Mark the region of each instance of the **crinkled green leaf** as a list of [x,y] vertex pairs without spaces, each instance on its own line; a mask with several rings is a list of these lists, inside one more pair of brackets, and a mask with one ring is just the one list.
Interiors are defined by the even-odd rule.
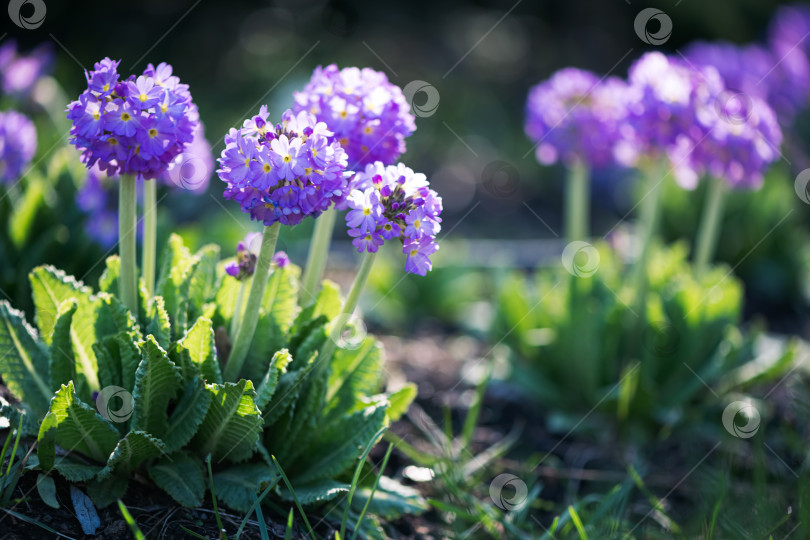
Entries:
[[[351,485],[331,480],[322,480],[309,483],[298,483],[292,479],[293,488],[298,501],[303,505],[307,505],[324,502],[331,500],[343,493],[347,493],[350,489]],[[291,502],[294,500],[292,494],[283,486],[279,491],[279,495],[283,500]]]
[[257,391],[256,404],[261,410],[265,407],[272,397],[278,385],[279,380],[286,370],[287,365],[291,362],[292,358],[286,348],[276,352],[268,366],[266,373],[260,382]]
[[104,468],[102,465],[96,465],[85,463],[68,455],[57,457],[52,467],[57,471],[66,479],[71,482],[84,482],[93,478]]
[[390,422],[394,422],[400,419],[407,411],[413,401],[416,397],[418,392],[416,384],[412,383],[407,383],[402,388],[397,391],[392,393],[388,398],[389,406],[386,412]]
[[183,506],[193,508],[201,505],[205,491],[205,480],[200,459],[185,453],[176,453],[147,467],[149,476],[155,484],[166,492],[176,501]]
[[217,281],[217,264],[219,260],[220,252],[220,247],[212,243],[201,248],[193,257],[198,261],[193,271],[189,276],[190,285],[189,290],[189,308],[192,319],[201,316],[205,305],[214,295]]
[[188,319],[190,278],[199,259],[195,261],[179,236],[174,234],[170,238],[163,256],[163,262],[156,287],[156,295],[163,297],[166,311],[170,317],[172,335],[173,339],[180,339],[185,333]]
[[169,427],[163,439],[169,453],[178,450],[183,447],[193,438],[199,426],[205,418],[212,399],[212,394],[205,388],[205,384],[198,376],[185,383],[183,391],[169,419]]
[[47,412],[52,393],[48,380],[49,361],[47,349],[40,341],[35,330],[26,322],[22,313],[13,309],[6,301],[0,301],[0,372],[5,383],[14,395],[23,400],[40,418]]
[[71,337],[71,327],[74,316],[78,308],[78,303],[73,299],[63,302],[55,325],[49,352],[49,369],[51,390],[55,392],[64,384],[74,380],[78,395],[84,395],[88,391],[86,378],[77,376]]
[[116,428],[107,420],[97,413],[95,409],[77,399],[72,382],[67,385],[63,385],[53,398],[51,402],[49,414],[55,416],[55,425],[51,424],[54,431],[54,440],[57,445],[69,451],[75,451],[83,454],[98,462],[105,463],[119,441],[119,434]]
[[368,407],[327,425],[317,431],[317,439],[309,445],[304,456],[299,459],[299,463],[305,464],[306,468],[296,472],[293,483],[307,483],[321,479],[332,478],[352,466],[361,455],[368,442],[380,428],[385,425],[387,403],[383,402]]
[[165,446],[162,441],[142,431],[130,431],[119,442],[109,458],[105,467],[97,476],[98,480],[103,480],[113,474],[119,474],[128,475],[146,460],[154,458],[165,453]]
[[131,335],[126,333],[120,333],[116,335],[106,337],[94,345],[94,351],[99,363],[99,374],[100,384],[102,388],[109,386],[119,386],[131,393],[134,389],[136,372],[141,361],[142,354],[137,344],[133,342]]
[[275,469],[264,463],[247,463],[232,466],[218,471],[213,474],[213,481],[217,499],[233,510],[244,513],[250,510],[258,495],[269,484],[278,480],[279,476]]
[[143,358],[140,363],[136,374],[133,394],[134,408],[132,418],[132,429],[146,432],[158,438],[165,436],[168,429],[168,406],[170,401],[175,398],[182,385],[180,370],[168,357],[165,351],[158,345],[153,336],[149,335],[143,345]]
[[162,297],[156,295],[151,306],[151,311],[148,323],[146,329],[146,334],[150,334],[154,335],[159,345],[166,350],[171,346],[171,326],[169,316],[166,310],[164,301]]
[[211,320],[203,317],[200,317],[179,343],[189,351],[189,356],[191,361],[199,370],[206,382],[213,383],[219,383],[223,382],[215,345],[215,337]]
[[243,379],[237,383],[209,384],[205,386],[212,396],[212,400],[204,420],[190,445],[201,455],[211,454],[215,463],[225,459],[232,462],[238,462],[249,458],[253,453],[258,442],[263,421],[259,409],[255,406],[253,386],[251,381]]
[[373,338],[366,338],[357,350],[337,349],[330,364],[329,388],[326,407],[328,419],[337,418],[355,410],[358,402],[361,398],[373,395],[378,392],[382,383],[383,359],[381,345]]
[[306,450],[312,438],[317,437],[316,429],[322,413],[326,388],[326,373],[313,370],[302,380],[302,389],[292,416],[287,419],[287,423],[280,422],[272,432],[284,435],[276,438],[269,445],[269,450],[276,456],[280,464],[288,470],[292,470],[290,466],[298,455]]
[[99,290],[114,295],[119,294],[120,261],[119,255],[110,255],[105,261],[105,269],[99,280]]
[[[29,275],[31,283],[33,298],[36,310],[35,319],[45,342],[50,344],[54,328],[61,304],[74,297],[77,301],[90,303],[92,291],[74,278],[51,266],[41,266],[34,269]],[[91,344],[87,344],[88,350]]]
[[325,316],[329,321],[338,316],[341,310],[342,304],[339,287],[335,282],[327,279],[322,281],[322,286],[315,301],[300,311],[291,330],[294,335],[301,328],[312,320],[320,316]]

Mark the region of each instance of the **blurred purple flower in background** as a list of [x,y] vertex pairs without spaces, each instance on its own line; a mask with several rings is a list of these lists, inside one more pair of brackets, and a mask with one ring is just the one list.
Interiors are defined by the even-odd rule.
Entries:
[[[237,247],[236,260],[226,263],[225,270],[227,274],[241,281],[253,275],[255,271],[259,253],[261,249],[262,237],[261,233],[256,232],[252,232],[247,234],[243,240],[238,243]],[[287,254],[283,251],[278,251],[273,256],[272,261],[277,267],[282,268],[287,266],[290,262]]]
[[348,181],[345,172],[348,156],[338,143],[329,144],[327,139],[331,134],[324,123],[320,122],[309,112],[303,111],[296,114],[289,110],[282,114],[282,123],[274,126],[267,122],[268,114],[266,106],[262,106],[257,115],[245,121],[241,129],[232,128],[225,138],[226,146],[218,160],[221,168],[217,172],[227,186],[223,197],[238,201],[244,212],[250,214],[252,219],[263,222],[267,226],[277,222],[287,225],[299,224],[307,216],[317,217],[336,200],[341,200],[348,193]]
[[118,238],[118,223],[117,202],[114,197],[109,197],[115,186],[115,179],[110,178],[97,167],[90,168],[84,184],[76,193],[76,202],[81,211],[87,215],[84,229],[89,236],[105,248],[111,248],[116,242]]
[[799,51],[797,59],[793,59],[794,53],[789,53],[790,58],[780,62],[781,56],[762,46],[756,45],[739,46],[725,42],[695,42],[686,48],[684,54],[688,61],[698,66],[714,66],[721,76],[728,91],[739,93],[751,98],[755,97],[766,101],[777,113],[781,122],[785,125],[792,124],[795,114],[807,104],[810,87],[810,70],[802,60],[805,56]]
[[132,174],[144,179],[154,178],[162,174],[192,140],[199,121],[199,115],[186,85],[180,83],[179,78],[173,76],[171,66],[163,62],[155,68],[151,63],[141,76],[120,80],[117,68],[119,63],[106,58],[94,65],[94,70],[86,73],[88,88],[68,108],[68,117],[73,123],[70,142],[82,151],[82,159],[88,168],[97,165],[109,175]]
[[352,191],[345,201],[349,209],[346,218],[349,233],[358,252],[375,252],[388,240],[399,239],[406,255],[406,271],[424,276],[432,267],[429,256],[440,249],[434,238],[440,229],[442,201],[435,191],[431,189],[424,174],[416,173],[403,164],[384,166],[380,161],[369,165],[352,179]]
[[551,164],[560,160],[569,164],[577,159],[592,167],[601,167],[615,163],[614,153],[615,147],[621,136],[620,130],[626,114],[627,85],[620,79],[613,77],[603,80],[593,73],[575,68],[565,68],[555,73],[547,80],[532,88],[528,98],[525,130],[530,139],[538,143],[536,154],[538,161],[544,164]]
[[211,174],[214,170],[214,158],[210,144],[205,137],[203,122],[198,122],[191,143],[187,144],[183,152],[173,159],[166,171],[158,177],[166,185],[172,187],[179,187],[197,194],[205,192],[209,186]]
[[[770,22],[768,30],[768,44],[778,65],[774,68],[779,70],[780,74],[777,78],[779,82],[771,83],[775,86],[780,83],[787,86],[781,90],[791,96],[795,93],[798,108],[803,108],[807,105],[810,95],[810,6],[797,4],[778,8]],[[782,103],[770,103],[781,114]]]
[[340,70],[334,64],[323,68],[318,66],[303,91],[294,93],[295,101],[293,112],[307,111],[315,115],[318,121],[325,123],[334,134],[328,141],[338,141],[349,156],[350,168],[360,167],[378,160],[387,165],[394,163],[406,149],[405,139],[416,130],[415,119],[410,112],[410,106],[399,87],[389,82],[385,74],[372,69],[351,67]]
[[12,183],[19,179],[32,160],[37,146],[37,134],[34,124],[24,115],[12,110],[0,111],[0,182]]
[[24,56],[18,53],[16,40],[9,40],[0,47],[0,85],[4,94],[11,95],[19,99],[27,97],[38,80],[49,72],[53,61],[53,53],[49,44],[40,45]]

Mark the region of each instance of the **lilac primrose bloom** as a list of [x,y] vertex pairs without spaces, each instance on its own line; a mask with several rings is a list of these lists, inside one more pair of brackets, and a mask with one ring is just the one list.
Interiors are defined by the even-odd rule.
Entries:
[[0,111],[0,182],[11,183],[19,179],[29,165],[37,148],[37,134],[33,123],[24,115],[12,110]]
[[[262,234],[253,232],[247,234],[244,239],[238,243],[237,250],[236,261],[231,261],[225,265],[225,270],[227,274],[241,281],[248,278],[254,274],[262,241]],[[278,251],[273,255],[272,262],[279,268],[286,267],[290,262],[287,254],[283,251]]]
[[118,239],[118,223],[117,202],[114,197],[110,197],[114,180],[110,178],[96,166],[89,170],[85,182],[76,194],[76,204],[87,217],[84,229],[89,236],[105,248],[111,248]]
[[267,226],[277,222],[287,225],[299,224],[305,216],[317,217],[335,201],[344,199],[349,190],[346,171],[347,155],[339,144],[325,142],[331,133],[322,122],[306,111],[295,114],[289,110],[282,115],[282,123],[274,125],[267,122],[268,114],[266,106],[262,106],[257,116],[245,121],[241,130],[232,128],[225,138],[225,147],[218,161],[220,165],[219,176],[227,185],[223,197],[238,201],[244,213],[249,213],[254,220],[261,221]]
[[626,114],[627,85],[619,79],[614,77],[603,80],[593,73],[574,68],[565,68],[555,73],[547,80],[534,87],[530,91],[526,108],[527,115],[525,129],[528,136],[537,143],[536,157],[542,164],[550,164],[561,160],[569,164],[578,159],[592,167],[601,167],[613,163],[616,143],[621,139],[621,127]]
[[805,57],[795,60],[791,51],[785,62],[779,61],[784,54],[778,55],[766,48],[758,45],[739,46],[724,42],[709,43],[705,42],[696,42],[687,47],[685,55],[689,62],[699,66],[712,66],[718,70],[729,93],[741,94],[741,99],[759,98],[767,102],[777,113],[782,123],[786,125],[792,124],[795,114],[804,107],[808,100],[807,96],[810,91],[810,67],[800,61]]
[[[810,6],[798,4],[788,6],[783,6],[778,9],[770,22],[768,30],[768,43],[778,65],[774,70],[779,72],[778,81],[768,85],[774,87],[781,84],[781,90],[789,104],[800,110],[807,105],[810,92]],[[787,104],[772,102],[771,104],[781,116],[783,107],[787,108]],[[770,80],[771,74],[765,80]]]
[[376,252],[386,241],[398,238],[403,246],[403,252],[406,256],[406,271],[424,276],[432,267],[429,256],[439,249],[434,237],[440,230],[442,203],[441,198],[430,188],[425,175],[414,172],[403,164],[385,166],[380,161],[366,166],[365,170],[356,174],[351,183],[353,190],[346,200],[349,211],[346,218],[350,236],[354,238],[353,245],[360,251]]
[[632,92],[627,123],[631,130],[627,138],[627,147],[635,149],[638,154],[628,156],[635,160],[643,156],[654,159],[666,156],[672,162],[675,178],[684,188],[694,188],[700,176],[708,174],[725,179],[733,187],[753,187],[759,185],[765,168],[778,157],[782,136],[773,112],[763,100],[753,97],[746,97],[727,90],[717,70],[710,66],[695,66],[653,51],[644,55],[631,67],[629,80]]
[[416,129],[414,116],[410,112],[410,107],[400,88],[389,82],[385,74],[369,68],[360,69],[353,67],[340,70],[334,64],[324,68],[318,66],[303,91],[294,93],[295,101],[293,112],[307,111],[315,115],[318,121],[323,122],[334,134],[328,142],[338,141],[348,154],[352,169],[377,161],[391,165],[406,150],[405,139]]
[[53,53],[50,44],[40,45],[27,54],[23,55],[18,54],[16,40],[9,40],[0,47],[0,85],[4,94],[8,94],[19,98],[28,96],[37,81],[49,72],[53,57]]
[[208,189],[211,175],[214,170],[214,159],[210,144],[205,137],[203,122],[198,122],[191,142],[185,148],[170,164],[168,168],[159,178],[166,185],[173,187],[179,187],[197,194],[203,193]]
[[106,58],[94,65],[94,70],[86,73],[88,88],[68,108],[68,117],[73,123],[70,142],[82,151],[82,159],[88,168],[97,165],[110,176],[132,174],[141,179],[155,178],[164,173],[173,161],[193,139],[199,122],[199,115],[186,85],[173,75],[171,66],[162,62],[157,68],[150,64],[141,76],[121,80],[117,70],[119,62]]

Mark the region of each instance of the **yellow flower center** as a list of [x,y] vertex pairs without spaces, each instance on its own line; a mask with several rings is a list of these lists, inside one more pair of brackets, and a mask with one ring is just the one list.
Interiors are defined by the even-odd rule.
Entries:
[[292,156],[288,154],[283,157],[283,161],[286,163],[290,163],[292,159],[291,157]]
[[97,111],[93,113],[93,116],[94,120],[98,121],[100,117],[100,113]]
[[369,208],[364,208],[363,210],[363,214],[367,216],[371,214],[371,209]]
[[364,133],[367,134],[371,134],[373,131],[373,127],[371,126],[366,126],[364,129]]
[[131,119],[131,115],[127,112],[123,112],[120,117],[122,121],[130,121]]
[[348,114],[347,111],[344,110],[339,113],[339,116],[343,119],[347,118]]
[[348,139],[345,137],[344,137],[340,139],[339,142],[342,145],[340,146],[344,146],[348,143]]
[[413,248],[410,252],[410,256],[416,256],[418,254],[418,250],[414,249]]
[[143,102],[147,101],[148,97],[147,95],[142,93],[139,96],[140,101]]
[[150,138],[154,138],[158,133],[158,131],[154,128],[150,128],[152,129],[149,129],[148,133],[150,137]]
[[246,158],[244,163],[246,167],[249,166],[250,162],[250,158]]
[[267,163],[265,163],[262,168],[264,173],[269,173],[272,169],[271,165]]
[[114,146],[115,145],[119,144],[118,143],[117,139],[113,137],[110,137],[108,140],[109,144]]
[[275,208],[273,204],[271,203],[265,203],[265,206],[266,208],[271,210]]
[[305,168],[305,175],[309,176],[310,175],[312,174],[313,169],[309,167]]
[[167,109],[167,105],[165,104],[161,104],[160,108],[161,110],[161,112],[166,113]]
[[368,152],[369,148],[367,145],[363,145],[362,144],[361,149],[363,152]]
[[312,153],[313,157],[317,157],[318,153],[317,149],[313,148],[312,149]]
[[421,221],[417,219],[418,220],[414,220],[413,225],[415,229],[419,229],[421,226]]
[[109,82],[102,87],[103,91],[104,92],[105,92],[109,91],[110,87]]

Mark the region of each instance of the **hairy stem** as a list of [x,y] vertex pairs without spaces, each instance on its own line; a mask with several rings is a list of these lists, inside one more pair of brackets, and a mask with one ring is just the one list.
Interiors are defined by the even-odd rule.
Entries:
[[121,267],[119,281],[121,302],[134,314],[138,314],[136,250],[136,207],[137,203],[136,196],[136,180],[134,176],[123,174],[120,178],[119,195],[119,251]]
[[315,300],[323,277],[328,257],[330,244],[337,215],[337,209],[330,208],[315,220],[315,224],[302,282],[301,294],[303,306]]
[[145,285],[147,293],[150,299],[154,296],[155,278],[156,250],[157,222],[157,209],[156,188],[157,180],[144,180],[144,212],[143,216],[144,224],[144,231],[142,249],[142,275]]

